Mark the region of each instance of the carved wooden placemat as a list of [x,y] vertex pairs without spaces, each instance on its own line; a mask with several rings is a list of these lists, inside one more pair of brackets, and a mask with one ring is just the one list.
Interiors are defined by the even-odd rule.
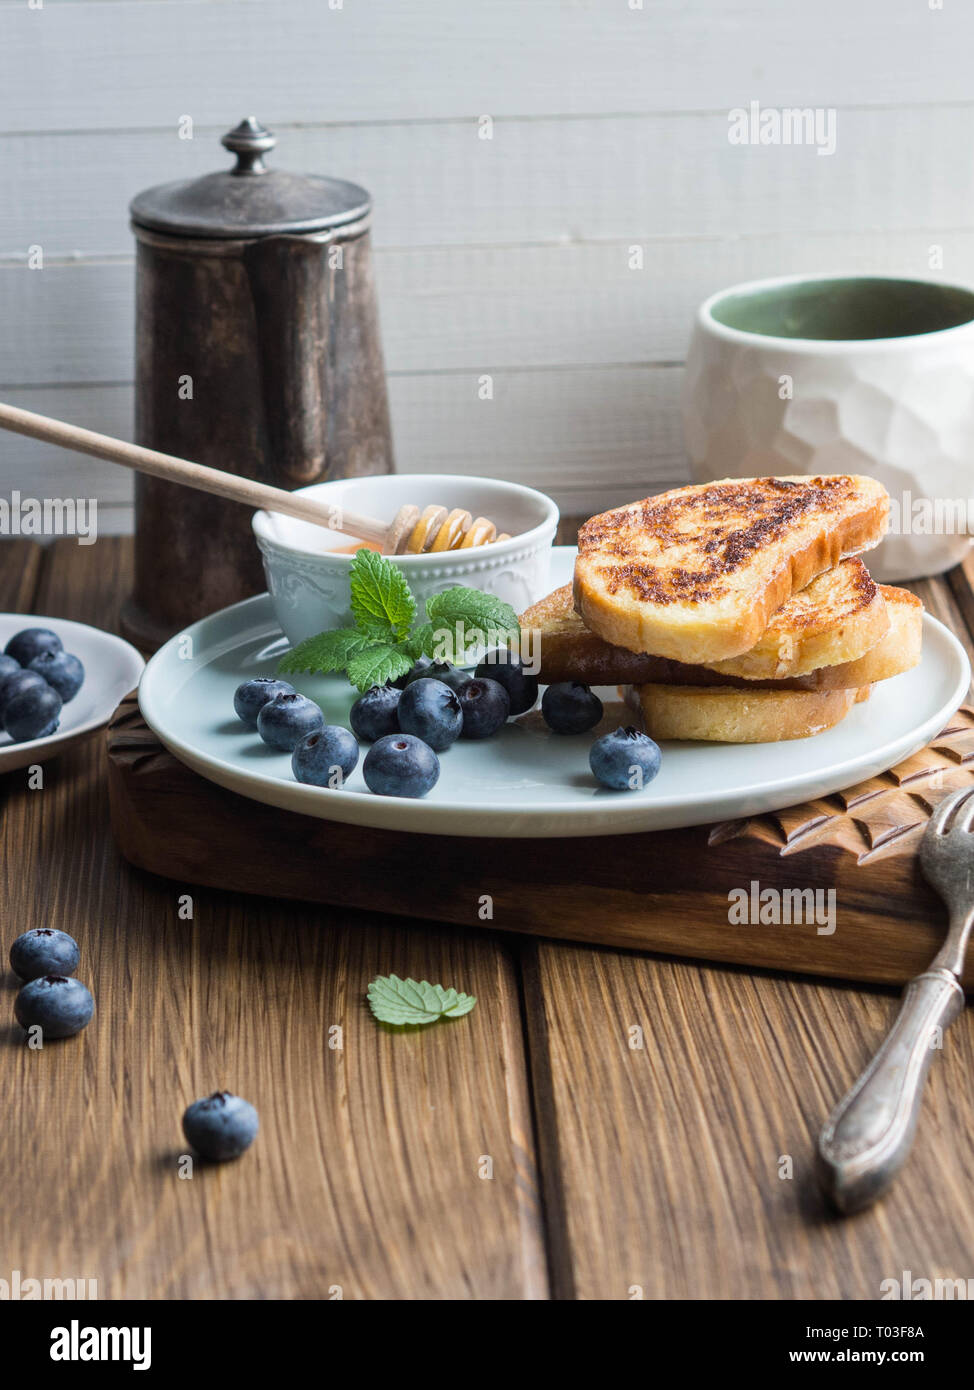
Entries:
[[[956,788],[974,783],[974,710],[963,706],[928,747],[883,773],[838,794],[750,819],[673,831],[576,839],[489,840],[370,830],[300,816],[239,797],[202,779],[169,754],[142,720],[134,695],[121,705],[107,732],[110,797],[115,838],[125,858],[138,867],[185,883],[390,912],[422,918],[783,970],[900,984],[924,968],[938,948],[947,923],[943,907],[920,875],[915,851],[933,807]],[[971,966],[964,983],[974,985]]]

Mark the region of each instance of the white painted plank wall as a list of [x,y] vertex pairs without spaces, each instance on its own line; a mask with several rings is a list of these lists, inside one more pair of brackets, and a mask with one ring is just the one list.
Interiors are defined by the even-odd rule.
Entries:
[[[374,193],[377,272],[399,466],[515,475],[552,491],[572,511],[607,505],[684,476],[678,409],[680,369],[695,303],[723,283],[793,270],[872,269],[927,273],[932,245],[941,248],[943,276],[974,282],[974,114],[969,75],[974,9],[950,0],[938,11],[923,0],[682,0],[490,0],[344,0],[340,11],[322,0],[50,0],[38,11],[22,0],[0,0],[0,391],[4,397],[121,435],[130,432],[133,268],[125,205],[140,187],[221,166],[220,133],[251,110],[278,132],[280,165],[356,178]],[[129,525],[130,478],[106,465],[0,435],[0,487],[101,498],[105,530]],[[837,149],[827,158],[808,148],[734,147],[727,141],[727,109],[749,103],[837,107]],[[478,399],[479,373],[494,375],[494,400]],[[43,247],[44,270],[26,269],[28,247]],[[479,115],[493,116],[493,140],[478,139]],[[177,120],[193,117],[194,139],[178,139]],[[645,269],[629,269],[631,246],[644,247]]]

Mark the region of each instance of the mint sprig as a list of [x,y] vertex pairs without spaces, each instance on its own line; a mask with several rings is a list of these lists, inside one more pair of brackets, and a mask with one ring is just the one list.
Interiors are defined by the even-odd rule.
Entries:
[[469,1013],[476,1004],[476,997],[424,981],[418,982],[410,978],[404,980],[393,974],[387,977],[378,976],[368,987],[368,1002],[375,1017],[380,1021],[396,1026],[429,1024],[445,1017],[456,1018]]
[[365,547],[356,552],[351,571],[351,607],[358,628],[380,639],[393,638],[400,641],[408,634],[416,615],[416,603],[402,571],[380,555]]
[[360,690],[370,689],[374,685],[382,685],[405,674],[413,664],[413,659],[400,646],[378,642],[354,653],[349,659],[346,670],[349,681]]
[[356,629],[347,628],[324,632],[303,641],[284,655],[278,665],[278,673],[285,674],[307,671],[328,672],[345,671],[354,655],[368,646],[372,640],[367,634]]
[[419,657],[424,655],[444,661],[462,661],[468,652],[481,645],[503,643],[519,637],[520,628],[513,608],[492,595],[470,587],[456,586],[428,598],[425,605],[425,621],[416,626],[417,604],[402,571],[386,558],[363,547],[356,554],[350,570],[351,607],[356,626],[324,632],[303,641],[280,659],[277,673],[320,672],[345,672],[350,682],[362,691],[402,676]]

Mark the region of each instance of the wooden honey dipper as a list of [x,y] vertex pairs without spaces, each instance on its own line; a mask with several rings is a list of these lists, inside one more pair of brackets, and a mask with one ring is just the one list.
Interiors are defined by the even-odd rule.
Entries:
[[420,554],[471,548],[512,538],[506,533],[498,535],[496,526],[484,517],[473,518],[468,510],[431,505],[422,510],[411,503],[400,508],[390,523],[351,512],[342,507],[143,447],[0,402],[0,428],[80,452],[153,476],[229,499],[257,509],[288,515],[364,541],[385,554]]

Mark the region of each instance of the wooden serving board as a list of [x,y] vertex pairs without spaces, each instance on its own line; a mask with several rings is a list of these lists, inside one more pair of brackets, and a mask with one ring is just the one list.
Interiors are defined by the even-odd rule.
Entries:
[[[291,898],[457,923],[767,968],[898,984],[925,968],[941,943],[946,924],[944,907],[922,878],[916,856],[920,836],[935,805],[955,789],[974,783],[974,710],[964,706],[925,750],[883,774],[836,795],[764,816],[687,829],[596,838],[503,840],[422,836],[343,825],[286,812],[237,796],[202,779],[169,754],[142,720],[134,695],[121,705],[107,732],[112,826],[121,852],[136,867],[186,883],[279,898]],[[786,890],[811,891],[818,913],[817,919],[788,922]],[[834,931],[819,931],[828,926],[829,890],[834,890]],[[974,988],[974,965],[969,963],[964,985]]]

